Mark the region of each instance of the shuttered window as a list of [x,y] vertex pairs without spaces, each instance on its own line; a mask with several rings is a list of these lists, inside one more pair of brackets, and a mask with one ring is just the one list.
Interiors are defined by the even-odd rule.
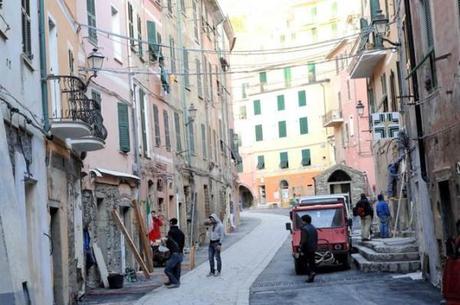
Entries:
[[178,113],[174,113],[175,135],[176,133],[176,151],[178,152],[182,151],[181,131],[180,118]]
[[190,145],[190,149],[191,153],[195,154],[195,140],[194,127],[194,123],[190,123],[189,126],[189,133]]
[[137,19],[137,25],[138,43],[138,56],[142,58],[143,56],[143,50],[142,39],[143,41],[142,34],[142,24],[140,16],[138,14]]
[[167,111],[165,109],[163,112],[164,127],[165,137],[165,146],[167,151],[170,151],[171,149],[170,131],[169,122],[169,115]]
[[301,152],[302,156],[302,160],[301,162],[303,166],[307,166],[311,165],[311,160],[310,149],[303,149]]
[[145,97],[145,92],[141,89],[139,89],[139,98],[141,121],[141,127],[143,150],[144,156],[148,156],[147,132],[146,121]]
[[203,159],[206,159],[207,157],[207,149],[206,132],[206,128],[204,124],[201,124],[201,139],[202,145]]
[[289,168],[288,153],[289,152],[280,152],[280,165],[279,163],[280,168]]
[[255,100],[253,101],[254,115],[258,115],[261,114],[261,105],[260,100]]
[[259,74],[259,78],[260,84],[266,84],[267,82],[267,76],[266,72],[260,72]]
[[176,65],[175,48],[175,44],[174,40],[172,36],[169,37],[170,47],[170,58],[171,64],[170,62],[171,73],[175,73],[176,71]]
[[263,132],[262,125],[256,125],[255,128],[256,141],[262,141],[263,139]]
[[298,91],[298,102],[299,106],[306,106],[306,94],[305,90],[300,90],[302,91]]
[[306,117],[304,117],[299,119],[300,130],[300,134],[308,134],[308,118]]
[[120,151],[126,153],[130,151],[130,146],[129,125],[129,118],[128,107],[126,104],[122,103],[118,103],[118,121],[119,137],[119,141]]
[[202,81],[201,68],[201,64],[199,59],[195,59],[196,71],[197,89],[197,95],[201,97],[202,95],[203,97]]
[[157,40],[157,35],[156,26],[155,22],[151,21],[147,21],[147,30],[148,40],[149,60],[151,61],[155,61],[158,59],[159,55],[159,46]]
[[[87,14],[89,29],[88,27],[88,32],[89,40],[95,44],[97,44],[97,33],[96,29],[90,27],[96,27],[96,18],[95,1],[97,0],[87,0]],[[25,2],[29,2],[29,0],[23,0],[23,4]]]
[[130,45],[133,50],[135,46],[134,33],[134,23],[133,8],[131,4],[131,3],[128,2],[128,29],[130,40]]
[[257,169],[263,169],[265,168],[265,164],[264,157],[262,154],[261,156],[257,156]]
[[26,58],[32,59],[33,57],[32,53],[31,38],[31,21],[30,0],[22,0],[22,9],[21,7],[22,13],[22,43],[23,49],[22,47],[23,53],[28,57]]
[[316,67],[314,63],[312,63],[307,65],[308,75],[308,82],[315,82],[316,80]]
[[285,109],[285,102],[284,95],[278,95],[277,98],[277,107],[278,111],[286,110]]
[[279,137],[282,138],[287,136],[286,125],[286,121],[279,121],[278,124],[279,133]]
[[284,79],[285,85],[286,87],[290,87],[291,85],[291,67],[288,67],[284,68]]
[[184,47],[183,52],[183,58],[184,62],[183,63],[184,69],[183,74],[184,72],[184,83],[186,88],[190,87],[189,72],[189,63],[188,56],[188,52]]
[[161,144],[160,126],[159,119],[159,113],[157,105],[153,105],[153,116],[154,122],[155,140],[155,146],[159,147]]

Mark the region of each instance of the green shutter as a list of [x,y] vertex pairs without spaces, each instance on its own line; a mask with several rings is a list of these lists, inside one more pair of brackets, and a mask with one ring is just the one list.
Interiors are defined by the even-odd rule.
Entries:
[[207,157],[207,148],[206,133],[206,129],[204,124],[201,124],[201,137],[202,147],[203,155],[203,159],[206,159]]
[[158,107],[155,105],[153,105],[153,113],[154,121],[155,139],[155,144],[158,148],[161,144],[161,137],[160,133],[159,116]]
[[291,84],[291,67],[288,67],[284,68],[284,78],[285,84],[286,86],[290,86]]
[[195,141],[194,128],[194,124],[193,122],[189,124],[189,133],[190,145],[190,149],[192,154],[195,154]]
[[127,105],[122,103],[118,103],[118,119],[119,139],[120,151],[126,153],[130,151],[130,146],[129,125],[129,120],[128,107]]
[[[96,27],[96,15],[95,4],[95,0],[87,0],[87,8],[88,24],[89,26]],[[88,28],[88,30],[89,38],[92,42],[97,43],[97,33],[96,29],[92,28]]]
[[308,134],[308,121],[307,117],[304,117],[299,119],[300,129],[300,134]]
[[307,166],[311,165],[311,160],[310,149],[303,149],[302,152],[302,164],[303,166]]
[[174,115],[175,128],[176,136],[176,151],[179,152],[182,150],[181,133],[180,121],[179,114],[175,112]]
[[165,109],[163,112],[164,127],[165,137],[165,146],[167,151],[170,151],[171,149],[170,133],[169,122],[169,115],[167,111]]
[[278,95],[277,98],[277,105],[278,111],[285,110],[285,102],[284,95]]
[[259,75],[259,80],[261,84],[263,84],[267,83],[267,76],[266,72],[260,72]]
[[143,90],[139,90],[139,98],[141,117],[141,129],[142,135],[143,151],[144,155],[148,155],[147,138],[146,119],[146,115],[145,106],[144,102],[145,94]]
[[286,121],[280,121],[278,122],[279,132],[279,137],[282,138],[287,136],[286,125]]
[[287,168],[289,167],[288,154],[287,152],[281,152],[280,155],[280,168]]
[[261,105],[260,100],[255,100],[253,101],[254,111],[254,115],[258,115],[261,114]]
[[302,91],[298,91],[298,100],[299,106],[305,106],[306,104],[306,94],[305,90],[300,90]]
[[307,65],[308,73],[308,81],[311,82],[315,82],[316,80],[316,68],[314,63],[312,63]]
[[158,59],[158,46],[157,41],[156,26],[155,22],[151,21],[147,21],[147,31],[149,48],[149,52],[151,61],[154,61]]
[[380,9],[380,5],[379,0],[370,0],[371,19],[372,22]]
[[263,132],[262,125],[256,125],[255,128],[256,137],[256,141],[262,141],[263,139]]
[[264,157],[262,154],[261,156],[257,156],[257,169],[263,169],[265,168],[265,164]]

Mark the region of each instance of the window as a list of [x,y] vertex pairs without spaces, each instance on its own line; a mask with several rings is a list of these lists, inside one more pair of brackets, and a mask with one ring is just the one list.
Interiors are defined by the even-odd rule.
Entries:
[[186,12],[185,0],[180,0],[180,7],[181,11],[185,16]]
[[128,2],[128,29],[130,41],[131,50],[135,48],[134,31],[134,24],[133,9],[132,4]]
[[298,91],[298,103],[300,107],[302,106],[306,106],[306,94],[305,90],[300,90],[302,91]]
[[144,157],[149,155],[148,150],[147,123],[146,119],[145,98],[145,94],[143,90],[139,88],[139,99],[140,109],[141,123],[142,143]]
[[199,39],[199,30],[198,23],[199,21],[197,13],[197,5],[195,0],[192,0],[193,15],[194,23],[194,36],[197,42]]
[[255,100],[253,101],[254,115],[260,115],[261,113],[261,105],[260,100]]
[[287,136],[286,125],[286,121],[280,121],[278,122],[279,138],[282,138]]
[[285,38],[286,38],[284,34],[280,35],[280,43],[284,43],[285,42]]
[[312,28],[311,31],[311,37],[312,41],[315,41],[313,42],[317,41],[318,37],[318,32],[317,28]]
[[32,59],[33,57],[32,53],[31,38],[31,25],[30,4],[30,0],[22,0],[22,49],[23,53],[27,58]]
[[129,125],[129,118],[128,107],[126,104],[122,103],[118,103],[118,121],[119,139],[119,143],[120,151],[126,153],[130,151],[130,146]]
[[307,166],[311,165],[311,160],[310,149],[304,149],[301,151],[302,157],[302,162],[301,160],[302,166]]
[[138,55],[141,59],[143,57],[143,53],[142,36],[142,25],[140,16],[138,14],[137,19],[137,24],[138,42]]
[[100,107],[102,106],[101,103],[102,102],[101,95],[98,91],[92,90],[91,93],[91,98],[98,103]]
[[201,64],[199,59],[195,59],[196,68],[197,88],[197,95],[199,96],[203,96],[202,81],[201,68]]
[[337,2],[333,2],[331,8],[332,14],[333,16],[337,15]]
[[174,40],[172,36],[169,37],[170,45],[170,58],[171,64],[170,62],[171,73],[175,73],[176,72],[175,55],[175,45]]
[[169,151],[171,150],[170,130],[169,125],[169,115],[167,111],[165,109],[163,112],[164,127],[165,135],[165,142],[166,150]]
[[291,75],[291,67],[288,67],[284,68],[284,79],[285,85],[286,87],[290,87],[291,85],[292,76]]
[[247,111],[246,106],[240,106],[239,113],[239,118],[242,119],[246,119],[247,117]]
[[173,13],[172,8],[172,0],[167,0],[167,6],[169,15],[172,16]]
[[[97,0],[87,0],[87,15],[89,28],[88,26],[88,33],[89,39],[92,43],[97,44],[97,32],[95,28],[96,26],[96,20],[95,1]],[[29,6],[28,4],[30,0],[22,0],[23,4],[27,2],[27,6]],[[29,35],[30,33],[30,16],[29,18]],[[24,19],[24,14],[23,17]]]
[[396,93],[395,74],[393,71],[391,71],[390,76],[390,84],[391,102],[391,110],[389,111],[395,112],[399,111],[398,110]]
[[261,156],[257,156],[257,169],[263,169],[265,168],[265,164],[264,157],[262,154]]
[[73,75],[74,73],[74,56],[72,51],[70,50],[68,50],[68,61],[70,74]]
[[192,154],[195,154],[195,141],[194,128],[194,124],[193,122],[189,124],[189,132],[190,146],[190,150]]
[[187,88],[190,86],[189,73],[189,69],[188,54],[188,50],[184,48],[183,50],[184,68],[184,72],[183,70],[184,76],[184,83]]
[[154,122],[155,140],[155,146],[160,147],[161,143],[160,127],[159,118],[159,113],[157,105],[153,105],[153,114]]
[[311,13],[311,17],[312,19],[316,17],[317,15],[317,7],[312,7],[310,13]]
[[280,162],[279,167],[283,169],[288,168],[289,168],[288,153],[289,152],[280,152]]
[[242,83],[242,98],[247,98],[247,90],[249,87],[249,83]]
[[308,134],[308,121],[307,117],[303,117],[299,119],[300,130],[300,134],[302,135],[304,134]]
[[255,127],[256,141],[263,141],[263,132],[262,125],[256,125]]
[[148,42],[149,56],[149,60],[153,62],[156,61],[159,57],[159,46],[157,40],[157,35],[156,26],[155,22],[151,21],[147,21],[147,28]]
[[311,82],[315,82],[316,80],[316,68],[314,63],[311,63],[307,65],[308,73],[308,81]]
[[347,96],[350,101],[351,98],[351,91],[350,86],[350,82],[347,78]]
[[182,151],[181,133],[180,120],[179,115],[176,111],[174,114],[175,131],[176,137],[176,151],[178,152]]
[[206,128],[204,124],[201,124],[201,139],[202,145],[203,159],[206,159],[207,157],[207,149],[206,132]]
[[[121,34],[120,25],[120,15],[117,9],[116,8],[112,6],[111,9],[111,28],[113,33],[117,34]],[[120,37],[117,37],[113,36],[112,38],[111,36],[112,42],[113,52],[114,58],[118,60],[118,61],[122,61],[122,47],[124,43],[124,41],[122,41]]]
[[278,111],[286,110],[285,109],[285,104],[284,95],[278,95],[277,98],[277,107]]
[[239,160],[241,161],[237,163],[237,170],[239,173],[243,172],[243,160]]
[[331,24],[331,31],[334,36],[337,34],[337,22],[336,24],[335,22]]
[[267,76],[266,72],[260,72],[259,75],[259,81],[261,89],[262,92],[265,88],[264,87],[266,86],[267,82]]

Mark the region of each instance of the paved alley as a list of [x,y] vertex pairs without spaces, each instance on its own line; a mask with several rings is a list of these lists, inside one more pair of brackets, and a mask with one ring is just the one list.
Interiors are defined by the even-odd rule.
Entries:
[[243,213],[248,217],[260,219],[260,224],[246,236],[222,252],[223,267],[221,276],[209,278],[205,276],[209,271],[209,265],[205,262],[192,271],[183,276],[181,280],[181,287],[177,289],[158,288],[138,301],[135,305],[148,305],[159,304],[160,299],[162,305],[195,305],[228,304],[249,304],[249,289],[260,273],[264,270],[285,240],[289,233],[284,228],[284,223],[289,220],[286,216],[254,213]]

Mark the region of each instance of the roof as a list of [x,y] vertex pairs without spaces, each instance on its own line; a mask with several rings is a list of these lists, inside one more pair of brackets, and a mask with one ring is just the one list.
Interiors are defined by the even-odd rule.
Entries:
[[295,207],[295,210],[307,210],[326,209],[330,209],[343,208],[345,204],[341,203],[336,203],[334,204],[322,204],[324,205],[319,204],[303,205],[299,205]]
[[341,198],[346,199],[345,195],[343,194],[333,194],[331,195],[324,195],[310,196],[302,197],[298,198],[299,203],[303,202],[308,203],[312,202],[311,203],[323,201],[326,199],[336,199]]
[[116,171],[100,168],[94,168],[96,169],[91,169],[90,172],[93,172],[97,177],[101,177],[105,175],[113,176],[117,177],[134,179],[135,180],[139,180],[141,179],[137,176],[126,173]]

